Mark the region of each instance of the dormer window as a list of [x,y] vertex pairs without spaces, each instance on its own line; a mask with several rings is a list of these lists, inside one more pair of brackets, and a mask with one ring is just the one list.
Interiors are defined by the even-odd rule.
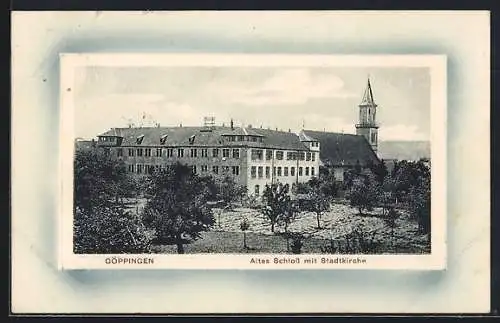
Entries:
[[195,135],[193,135],[189,137],[189,144],[193,144],[195,139]]
[[142,144],[143,138],[144,140],[144,135],[141,135],[136,138],[136,143],[138,144]]
[[164,135],[160,137],[160,142],[163,146],[164,145],[167,139],[168,135]]

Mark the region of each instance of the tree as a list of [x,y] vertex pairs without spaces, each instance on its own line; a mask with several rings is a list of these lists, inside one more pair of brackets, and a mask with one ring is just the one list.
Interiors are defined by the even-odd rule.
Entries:
[[287,211],[290,208],[291,200],[289,193],[289,185],[280,183],[274,183],[270,185],[266,183],[263,193],[263,201],[265,205],[262,210],[263,214],[271,221],[271,232],[274,232],[275,226],[281,216],[283,216]]
[[368,167],[373,175],[374,175],[376,180],[379,185],[382,185],[388,173],[387,167],[383,159],[380,163],[375,163],[372,161],[368,162]]
[[123,162],[113,160],[104,152],[97,150],[89,150],[85,151],[77,151],[75,156],[74,179],[74,245],[74,253],[120,253],[149,252],[152,241],[155,235],[155,231],[146,229],[141,219],[127,211],[123,203],[118,203],[126,193],[126,188],[134,181],[127,175]]
[[390,208],[387,214],[384,218],[386,225],[390,228],[391,244],[394,249],[394,231],[396,227],[397,224],[396,221],[399,216],[398,212],[393,208]]
[[409,206],[411,213],[418,223],[419,227],[419,231],[424,234],[431,234],[431,199],[430,178],[423,178],[420,184],[415,186],[410,190],[409,197]]
[[218,193],[217,195],[220,200],[222,200],[226,208],[230,209],[233,202],[240,200],[244,197],[247,192],[247,188],[243,185],[237,184],[233,178],[229,176],[225,176],[222,180],[217,183]]
[[310,189],[308,195],[310,211],[314,212],[316,214],[317,226],[318,229],[321,229],[321,224],[320,222],[322,213],[330,209],[330,198],[324,193],[329,191],[326,184],[317,178],[313,178],[308,182]]
[[75,156],[74,173],[74,201],[75,208],[91,212],[93,208],[104,205],[108,205],[113,200],[117,203],[127,190],[130,180],[126,172],[125,164],[121,161],[112,160],[109,156],[102,151],[98,150],[82,150],[76,152]]
[[180,255],[184,253],[184,242],[186,237],[195,240],[201,237],[200,233],[208,230],[215,222],[212,211],[207,205],[208,198],[210,193],[203,180],[191,171],[188,166],[177,163],[168,169],[158,171],[151,178],[152,182],[148,193],[149,197],[144,213],[144,219],[146,224],[150,227],[157,229],[158,238],[163,241],[171,241],[177,245],[177,251]]
[[358,178],[354,181],[350,191],[348,195],[350,201],[350,205],[358,208],[359,214],[362,214],[363,210],[371,211],[375,205],[378,199],[379,193],[379,189],[372,178],[368,176]]
[[248,220],[245,218],[241,221],[240,226],[241,231],[242,229],[243,235],[243,241],[244,249],[248,249],[247,243],[246,240],[246,232],[249,228],[250,226]]
[[292,236],[289,231],[288,229],[290,225],[295,219],[299,211],[299,207],[297,202],[295,201],[291,201],[288,205],[281,217],[278,218],[278,222],[282,223],[284,227],[284,236],[286,240],[287,246],[287,251],[291,250],[290,249],[290,239]]

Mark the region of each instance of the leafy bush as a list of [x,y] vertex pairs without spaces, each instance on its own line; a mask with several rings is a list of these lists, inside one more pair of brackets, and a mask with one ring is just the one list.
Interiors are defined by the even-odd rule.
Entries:
[[80,254],[99,254],[122,253],[147,253],[151,252],[151,244],[155,236],[155,230],[146,228],[139,217],[119,207],[103,207],[94,207],[91,213],[90,211],[77,209],[75,214],[74,223],[74,252]]

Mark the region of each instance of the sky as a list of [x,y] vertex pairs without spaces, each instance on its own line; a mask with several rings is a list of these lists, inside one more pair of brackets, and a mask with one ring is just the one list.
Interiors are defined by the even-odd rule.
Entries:
[[162,126],[202,126],[204,116],[215,117],[216,124],[228,126],[232,118],[235,124],[297,132],[302,128],[335,132],[354,133],[359,113],[358,105],[361,101],[369,76],[377,109],[377,120],[380,124],[378,140],[430,140],[430,76],[428,68],[386,67],[381,68],[347,67],[218,67],[105,67],[88,66],[77,68],[74,87],[75,121],[76,138],[90,139],[114,127],[126,127],[130,124],[148,126],[158,123]]

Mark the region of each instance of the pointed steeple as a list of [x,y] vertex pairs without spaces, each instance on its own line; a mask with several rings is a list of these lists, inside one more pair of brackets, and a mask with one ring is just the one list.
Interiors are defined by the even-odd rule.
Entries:
[[362,100],[360,105],[369,105],[376,106],[375,102],[374,101],[373,94],[372,90],[369,75],[368,77],[367,84]]

